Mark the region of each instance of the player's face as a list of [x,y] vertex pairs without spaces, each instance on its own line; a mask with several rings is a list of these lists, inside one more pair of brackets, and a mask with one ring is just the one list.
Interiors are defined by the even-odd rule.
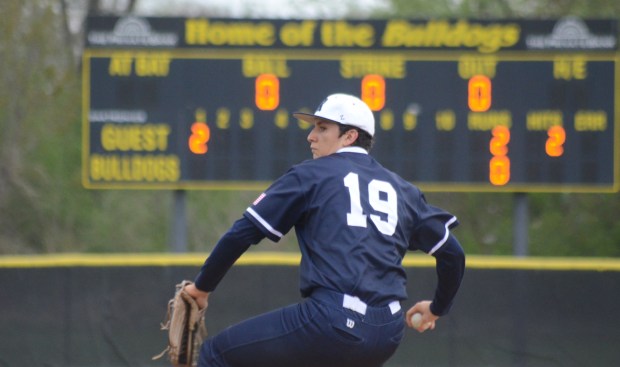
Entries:
[[311,151],[314,159],[332,154],[342,147],[339,141],[339,135],[340,131],[337,124],[326,121],[317,121],[307,137],[307,139],[310,144]]
[[308,135],[308,141],[310,144],[310,149],[312,152],[312,158],[316,159],[317,158],[324,157],[337,152],[341,148],[351,145],[357,138],[357,131],[352,129],[341,135],[339,126],[335,123],[327,121],[320,121],[315,123],[313,128]]
[[329,155],[336,152],[339,149],[347,145],[347,133],[339,137],[340,131],[339,126],[335,123],[324,121],[318,121],[307,137],[312,153],[314,159]]

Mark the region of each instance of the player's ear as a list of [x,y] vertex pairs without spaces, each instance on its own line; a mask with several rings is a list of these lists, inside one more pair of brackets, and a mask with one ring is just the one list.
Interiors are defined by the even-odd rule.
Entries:
[[355,129],[350,129],[345,133],[346,143],[349,145],[353,144],[357,139],[359,136],[359,134],[357,130]]

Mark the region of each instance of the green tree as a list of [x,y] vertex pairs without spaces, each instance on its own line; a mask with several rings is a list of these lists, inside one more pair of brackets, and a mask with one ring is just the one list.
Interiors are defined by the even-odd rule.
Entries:
[[61,212],[72,209],[66,189],[79,172],[66,169],[79,158],[79,130],[75,123],[79,106],[75,103],[79,98],[79,88],[72,62],[71,50],[64,41],[64,29],[51,2],[25,2],[10,0],[0,3],[0,11],[5,19],[0,24],[0,47],[2,54],[0,65],[3,71],[0,78],[0,199],[0,243],[6,248],[16,251],[44,251],[50,234],[64,236],[65,218]]
[[[7,0],[0,3],[0,11],[5,19],[0,24],[0,47],[2,51],[0,83],[0,253],[16,253],[103,250],[102,242],[114,250],[126,245],[129,249],[156,243],[164,245],[166,241],[142,241],[145,232],[154,237],[162,235],[157,231],[162,225],[147,227],[147,231],[136,231],[133,237],[122,237],[124,233],[121,229],[143,225],[136,211],[146,206],[135,202],[149,194],[88,192],[81,187],[81,87],[79,70],[74,52],[79,45],[70,43],[78,38],[69,32],[68,2],[56,0],[31,1]],[[104,221],[100,212],[107,210],[106,217],[114,218],[114,211],[120,211],[128,217]],[[82,5],[98,9],[94,0]],[[106,208],[110,201],[125,204]],[[160,209],[146,208],[149,213],[161,213]],[[131,213],[126,213],[118,207],[133,208]],[[156,206],[164,205],[158,200]],[[127,246],[128,242],[136,245]]]
[[435,18],[439,17],[460,18],[543,18],[553,18],[571,15],[575,15],[587,18],[617,18],[620,14],[620,3],[615,0],[593,0],[589,1],[579,0],[455,0],[389,0],[391,6],[389,11],[379,15],[383,17],[389,17],[398,16],[408,18]]

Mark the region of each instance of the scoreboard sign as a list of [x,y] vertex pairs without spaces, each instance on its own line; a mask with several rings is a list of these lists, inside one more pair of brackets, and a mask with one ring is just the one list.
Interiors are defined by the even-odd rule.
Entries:
[[294,111],[313,112],[327,95],[339,92],[360,96],[374,112],[377,123],[376,143],[371,153],[383,164],[428,191],[576,192],[617,192],[620,185],[620,95],[620,57],[618,51],[618,25],[616,21],[569,18],[554,20],[304,20],[96,17],[88,19],[83,65],[83,183],[86,188],[187,189],[261,189],[293,165],[312,157],[306,139],[311,126],[292,117]]

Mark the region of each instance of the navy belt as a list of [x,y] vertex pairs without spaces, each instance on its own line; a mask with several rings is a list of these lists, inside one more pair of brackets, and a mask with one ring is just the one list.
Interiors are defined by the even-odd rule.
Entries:
[[312,293],[310,297],[320,301],[326,301],[332,304],[338,305],[345,308],[366,316],[367,314],[391,316],[397,314],[401,309],[400,301],[396,300],[391,302],[387,305],[382,307],[374,307],[367,304],[358,297],[322,288],[317,288]]

